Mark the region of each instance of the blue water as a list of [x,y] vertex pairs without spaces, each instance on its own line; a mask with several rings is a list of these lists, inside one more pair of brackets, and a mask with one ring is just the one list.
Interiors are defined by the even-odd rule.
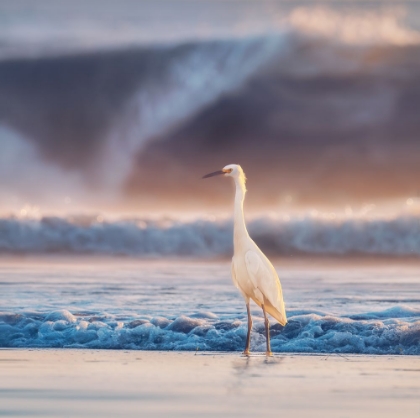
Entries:
[[[0,347],[53,347],[166,350],[203,350],[238,351],[243,350],[246,334],[246,314],[244,302],[231,283],[229,261],[208,262],[177,260],[144,261],[125,258],[70,257],[65,258],[28,258],[0,259]],[[278,352],[400,354],[420,354],[420,295],[419,264],[400,261],[363,261],[351,259],[341,261],[300,259],[279,259],[275,263],[282,282],[289,322],[284,328],[272,321],[271,333],[273,351]],[[265,351],[262,312],[254,305],[254,323],[251,348],[256,351]]]

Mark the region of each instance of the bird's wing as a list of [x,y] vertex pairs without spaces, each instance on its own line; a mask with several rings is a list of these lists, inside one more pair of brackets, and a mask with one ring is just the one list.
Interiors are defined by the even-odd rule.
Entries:
[[282,324],[287,322],[281,286],[277,274],[273,268],[269,268],[264,261],[266,261],[256,251],[248,250],[245,256],[246,267],[250,278],[253,284],[264,296],[267,305],[271,306],[266,310]]

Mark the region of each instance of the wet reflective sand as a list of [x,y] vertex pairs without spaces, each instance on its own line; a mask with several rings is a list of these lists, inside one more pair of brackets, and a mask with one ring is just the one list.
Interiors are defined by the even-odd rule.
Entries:
[[416,356],[277,355],[268,359],[260,355],[245,358],[236,353],[212,353],[93,350],[4,350],[0,350],[0,416],[53,417],[141,417],[194,417],[198,416],[261,417],[281,416],[290,417],[393,417],[398,416],[410,418],[420,416],[420,358]]

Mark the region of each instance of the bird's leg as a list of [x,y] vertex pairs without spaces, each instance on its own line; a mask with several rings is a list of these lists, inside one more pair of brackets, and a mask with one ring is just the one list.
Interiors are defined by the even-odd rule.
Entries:
[[245,349],[243,353],[245,356],[249,356],[250,352],[250,338],[252,326],[252,319],[250,311],[250,307],[249,300],[246,304],[247,309],[248,321],[248,329],[246,343]]
[[262,304],[262,307],[264,315],[265,332],[266,336],[266,345],[267,349],[266,354],[268,356],[272,356],[270,341],[270,330],[269,328],[270,326],[265,309],[264,304]]

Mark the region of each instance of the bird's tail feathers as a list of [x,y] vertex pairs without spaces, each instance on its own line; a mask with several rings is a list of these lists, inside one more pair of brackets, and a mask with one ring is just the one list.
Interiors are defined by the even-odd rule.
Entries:
[[[266,312],[275,319],[279,322],[280,325],[284,326],[288,323],[287,318],[285,310],[284,305],[282,305],[282,310],[280,310],[272,305],[267,299],[264,306]],[[256,304],[261,307],[261,303],[254,299],[253,299]]]

